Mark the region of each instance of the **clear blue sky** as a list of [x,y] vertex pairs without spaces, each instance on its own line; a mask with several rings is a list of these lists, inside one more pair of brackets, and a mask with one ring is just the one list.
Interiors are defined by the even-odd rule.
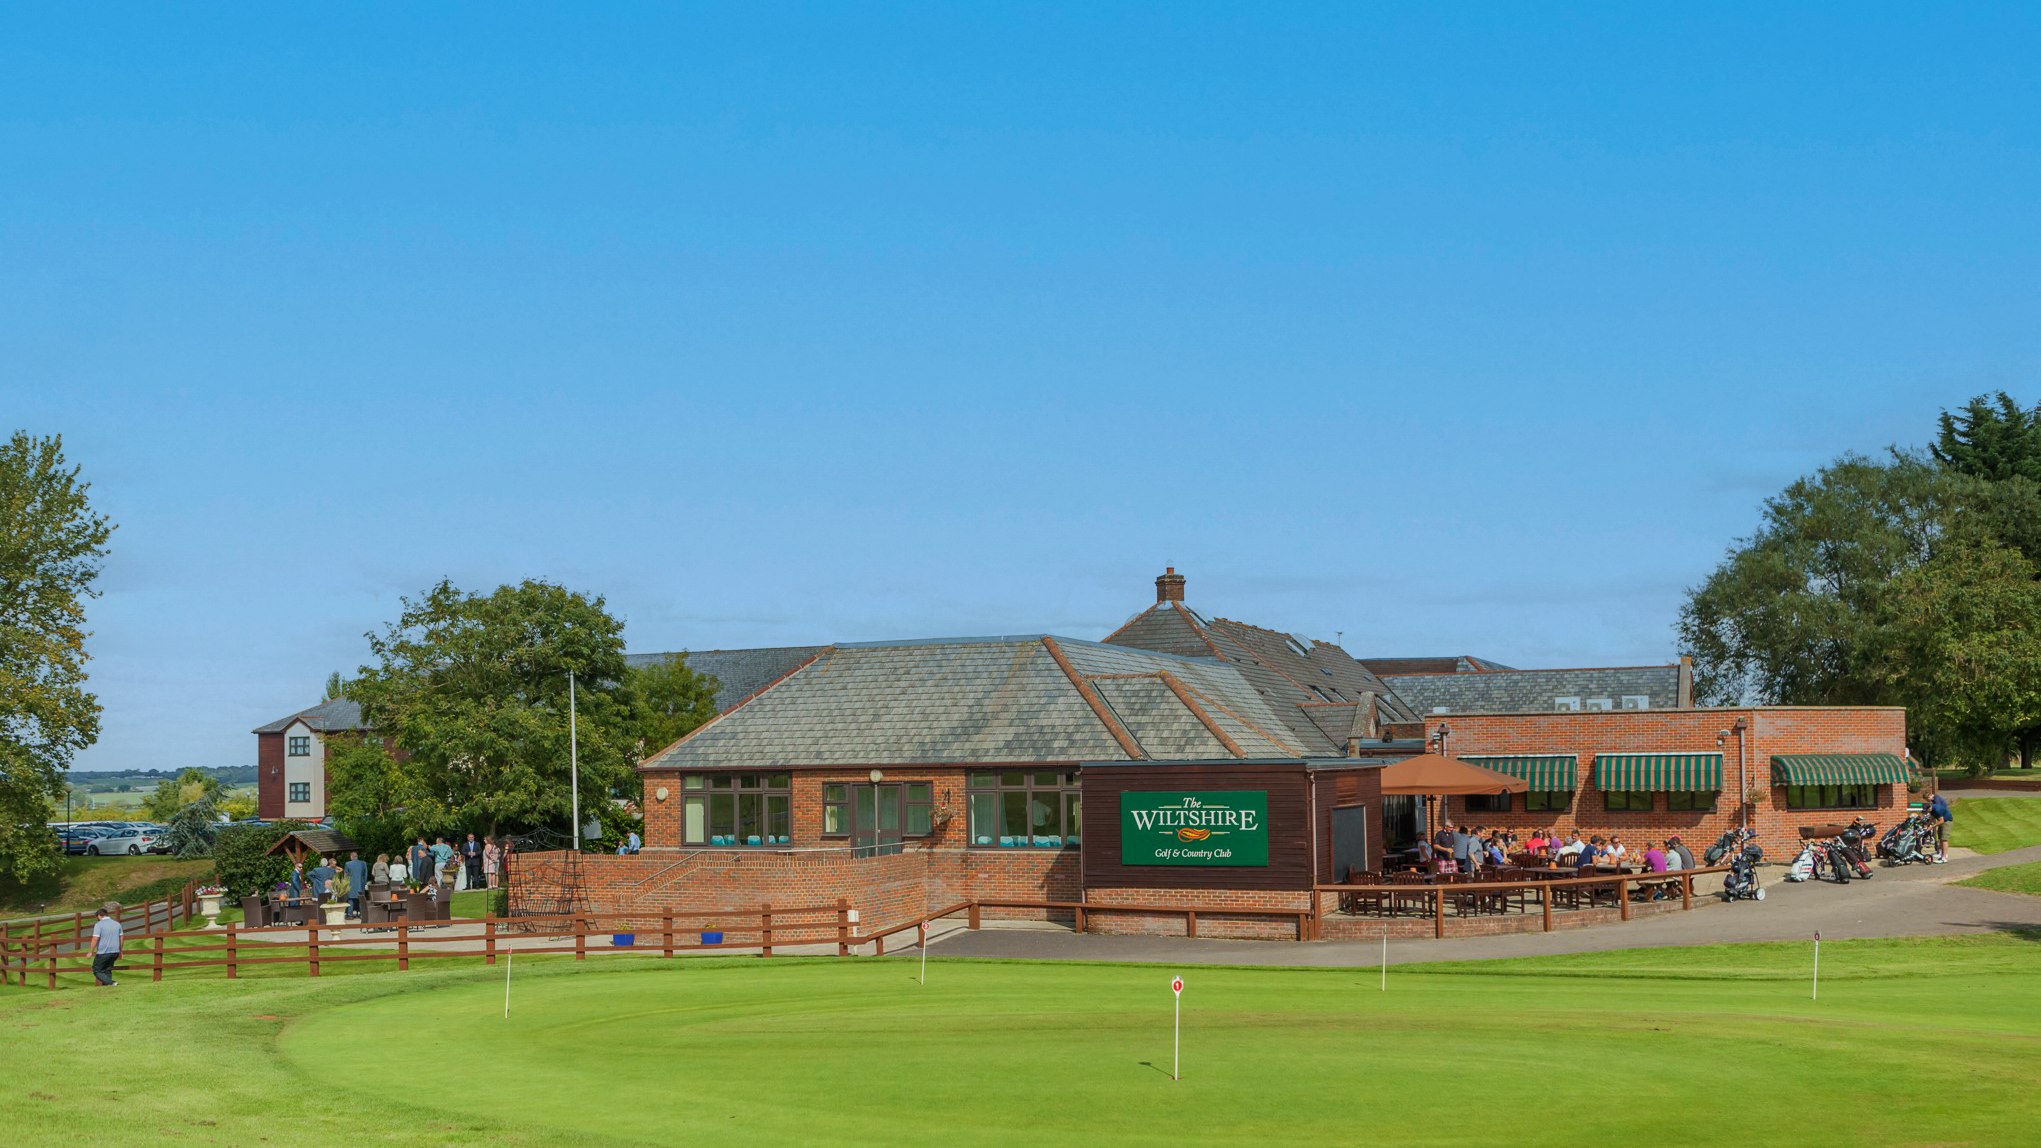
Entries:
[[2041,11],[2029,6],[1439,6],[1432,14],[1361,5],[666,7],[490,5],[7,6],[0,30],[0,423],[61,436],[120,528],[90,622],[106,731],[83,768],[250,763],[253,726],[316,701],[324,675],[365,659],[363,634],[443,575],[470,589],[535,575],[608,596],[637,651],[1046,630],[1095,639],[1152,599],[1151,578],[1173,562],[1206,611],[1331,638],[1366,656],[1473,652],[1523,666],[1665,662],[1681,591],[1704,576],[1767,494],[1843,451],[1925,441],[1937,409],[1991,388],[2036,397]]

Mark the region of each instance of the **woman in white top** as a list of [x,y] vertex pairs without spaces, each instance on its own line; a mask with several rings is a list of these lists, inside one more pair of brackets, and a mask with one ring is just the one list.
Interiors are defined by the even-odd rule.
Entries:
[[405,886],[409,880],[409,874],[408,865],[400,853],[392,859],[389,868],[390,882],[398,886]]

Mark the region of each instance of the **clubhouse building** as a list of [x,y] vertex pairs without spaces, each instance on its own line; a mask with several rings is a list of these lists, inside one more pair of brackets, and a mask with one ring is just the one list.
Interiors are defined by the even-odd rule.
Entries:
[[[1698,849],[1728,827],[1749,823],[1774,857],[1797,841],[1798,827],[1864,815],[1888,825],[1906,809],[1911,778],[1903,709],[1874,707],[1694,707],[1687,666],[1518,671],[1478,658],[1357,660],[1334,644],[1200,614],[1185,602],[1185,579],[1172,570],[1157,580],[1157,601],[1101,642],[1035,634],[844,644],[775,651],[777,674],[731,700],[717,718],[644,761],[645,851],[632,857],[586,857],[572,897],[600,910],[721,909],[844,899],[870,922],[893,923],[960,900],[1199,906],[1203,935],[1270,935],[1270,921],[1223,911],[1306,909],[1314,886],[1372,870],[1442,816],[1460,823],[1618,834],[1633,842],[1677,832]],[[1383,768],[1421,753],[1442,753],[1524,783],[1520,792],[1438,798],[1383,794]],[[1181,930],[1181,916],[1094,912],[1092,930]]]

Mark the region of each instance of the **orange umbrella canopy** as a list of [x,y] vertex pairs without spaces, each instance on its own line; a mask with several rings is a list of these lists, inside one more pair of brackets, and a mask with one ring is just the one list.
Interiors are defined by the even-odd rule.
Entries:
[[1386,795],[1456,795],[1525,792],[1529,787],[1527,781],[1438,754],[1421,754],[1386,767],[1381,772],[1382,792]]

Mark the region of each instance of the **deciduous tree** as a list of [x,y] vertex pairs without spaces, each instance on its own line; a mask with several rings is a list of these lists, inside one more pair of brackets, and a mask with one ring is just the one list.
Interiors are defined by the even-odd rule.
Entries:
[[639,759],[653,755],[717,715],[714,700],[721,687],[716,677],[693,670],[687,665],[685,651],[650,665],[632,667],[627,678],[639,740],[637,755]]
[[99,732],[100,706],[86,686],[85,603],[92,597],[113,525],[92,510],[78,467],[66,465],[59,437],[39,438],[17,431],[0,451],[0,871],[22,880],[55,869],[54,838],[46,825],[64,792],[65,773],[76,752],[94,743]]

